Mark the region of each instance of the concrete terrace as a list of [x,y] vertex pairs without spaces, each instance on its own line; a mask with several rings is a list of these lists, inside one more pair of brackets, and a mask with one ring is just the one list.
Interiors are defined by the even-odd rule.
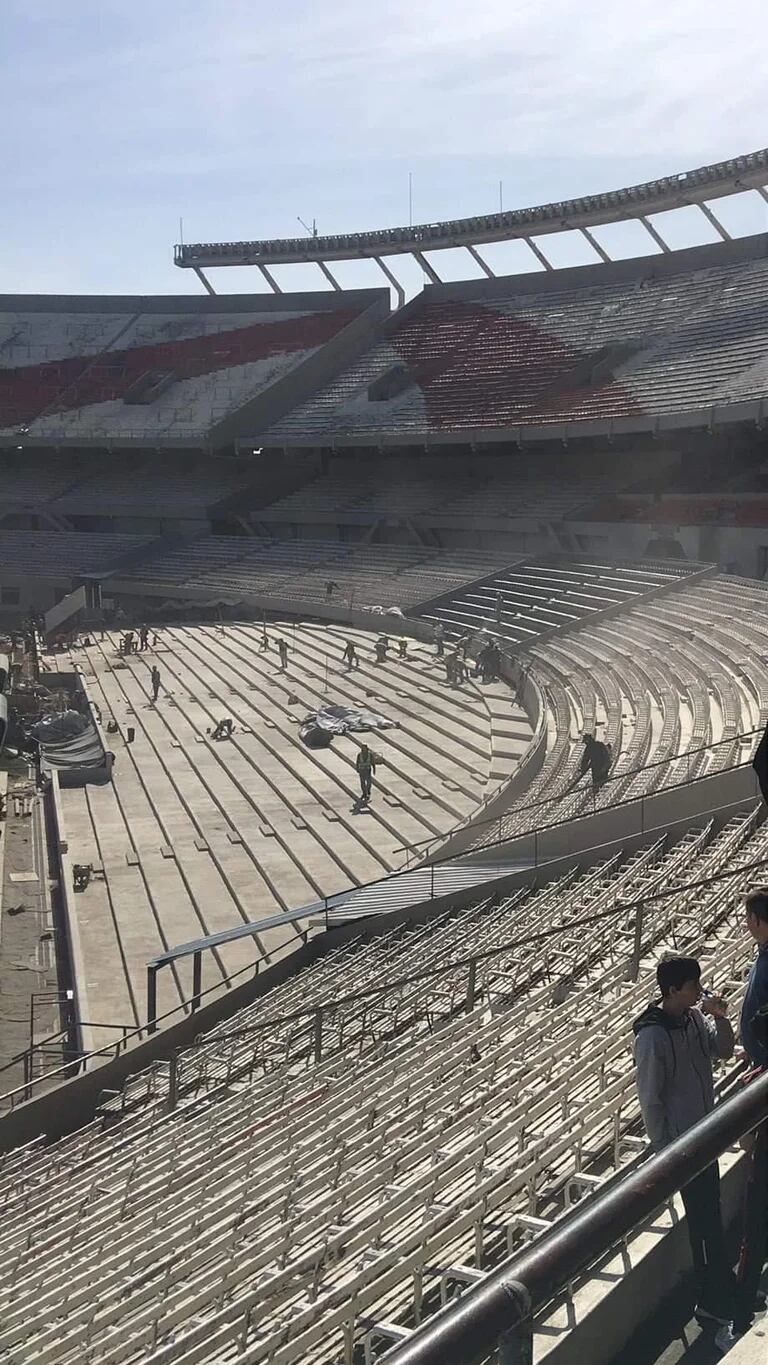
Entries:
[[[146,961],[165,949],[212,932],[300,907],[334,892],[384,876],[405,861],[403,846],[445,833],[472,814],[498,783],[511,776],[530,739],[530,726],[503,683],[446,688],[444,669],[431,648],[409,640],[407,659],[374,664],[373,635],[317,625],[270,627],[271,650],[260,652],[260,625],[165,627],[155,650],[123,660],[117,653],[117,635],[71,654],[104,718],[116,720],[114,783],[61,792],[71,860],[104,869],[75,900],[83,944],[90,1018],[96,1022],[141,1023],[145,1017]],[[399,728],[366,736],[337,738],[330,749],[310,750],[299,740],[298,723],[306,713],[327,702],[368,706],[399,722]],[[204,989],[243,968],[299,945],[298,930],[288,925],[205,954]],[[359,789],[354,764],[360,741],[367,738],[381,759],[370,811],[354,809]],[[162,1013],[190,994],[190,968],[183,963],[178,975],[160,973],[158,1003]],[[213,743],[205,732],[226,714],[236,721],[233,740]],[[347,674],[340,657],[347,639],[355,639],[362,666]],[[282,633],[290,645],[288,672],[281,673],[274,640]],[[150,705],[150,667],[157,662],[162,679],[158,706]],[[127,726],[135,727],[135,743],[124,744]]]

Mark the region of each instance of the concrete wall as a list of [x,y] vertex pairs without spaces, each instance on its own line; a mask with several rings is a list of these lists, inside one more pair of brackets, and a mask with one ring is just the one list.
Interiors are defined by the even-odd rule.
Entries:
[[715,563],[721,568],[751,578],[759,577],[765,568],[760,551],[768,552],[768,527],[750,527],[708,524],[696,526],[682,526],[648,522],[592,522],[584,520],[568,520],[567,530],[577,536],[588,537],[594,550],[603,547],[602,552],[640,558],[646,554],[649,544],[662,539],[678,542],[686,559]]

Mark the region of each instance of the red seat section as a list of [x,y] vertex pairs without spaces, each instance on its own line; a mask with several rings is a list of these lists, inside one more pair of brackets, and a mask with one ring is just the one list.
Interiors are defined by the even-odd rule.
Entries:
[[394,347],[410,367],[425,398],[429,425],[438,428],[508,426],[548,418],[608,412],[628,415],[639,410],[630,392],[610,377],[596,384],[573,384],[574,375],[588,370],[589,354],[515,314],[473,304],[452,302],[427,306],[415,323],[403,327],[393,338]]
[[105,351],[95,356],[76,356],[35,364],[0,368],[0,426],[19,426],[47,412],[62,412],[121,397],[147,371],[172,371],[177,379],[187,379],[287,354],[313,349],[325,344],[358,315],[358,310],[346,309],[264,321],[226,330],[214,331],[176,341],[161,341]]

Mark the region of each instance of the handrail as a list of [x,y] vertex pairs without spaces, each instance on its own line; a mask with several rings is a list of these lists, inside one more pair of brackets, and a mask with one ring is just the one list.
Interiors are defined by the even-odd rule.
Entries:
[[[275,1016],[243,1029],[227,1031],[226,1039],[247,1037],[273,1026],[316,1018],[318,1012],[334,1012],[343,1006],[359,1003],[372,997],[379,998],[386,993],[410,985],[422,985],[425,981],[453,972],[462,967],[468,967],[472,976],[478,964],[505,954],[517,948],[531,945],[582,927],[589,927],[613,916],[636,910],[641,911],[648,905],[683,892],[710,886],[768,865],[768,856],[753,862],[686,883],[677,883],[633,900],[615,902],[605,910],[575,920],[571,920],[512,941],[451,959],[451,963],[429,968],[423,968],[380,985],[375,985],[283,1015]],[[222,1042],[221,1034],[195,1039],[195,1047]]]
[[[286,914],[270,916],[180,944],[159,954],[147,962],[148,970],[160,968],[180,959],[223,944],[287,924],[296,924],[328,911],[348,898],[361,894],[375,887],[391,883],[399,878],[411,876],[416,869],[406,866],[384,876],[365,883],[356,883]],[[516,808],[484,822],[472,822],[473,829],[485,823],[495,824],[506,815],[517,815],[541,805],[558,801],[560,797],[550,798],[520,808]],[[567,823],[594,812],[581,812],[567,817],[561,822],[556,821],[521,832],[511,837],[532,837],[541,829],[554,829],[558,823]],[[690,753],[698,753],[726,743],[731,744],[764,732],[763,728],[718,741]],[[612,808],[634,804],[659,794],[655,791],[637,796],[629,796]],[[455,861],[457,854],[447,854],[422,867],[434,869]],[[701,778],[693,778],[689,778],[665,788],[664,792],[671,792]],[[687,755],[683,754],[657,761],[659,765],[676,762]],[[645,767],[617,775],[621,778],[646,771]],[[732,767],[727,771],[736,771],[751,764],[751,759]],[[399,851],[422,846],[422,844],[399,846]],[[447,836],[440,835],[422,843],[430,843]],[[497,845],[493,843],[484,846],[484,851]],[[498,843],[509,842],[504,836]]]
[[[561,934],[564,926],[559,925],[522,939],[518,937],[512,942],[479,951],[473,954],[455,958],[448,964],[420,970],[389,982],[385,986],[377,985],[281,1016],[276,1016],[248,1028],[229,1032],[226,1037],[246,1037],[270,1027],[303,1019],[316,1019],[319,1013],[336,1010],[340,1007],[411,984],[421,984],[425,981],[454,971],[461,966],[468,966],[471,990],[467,991],[467,1003],[474,1002],[474,974],[478,963],[509,952],[511,947],[520,947]],[[579,920],[569,920],[566,927],[570,930],[590,925],[628,910],[641,909],[646,905],[677,894],[722,882],[768,866],[768,856],[686,883],[679,883],[628,902],[616,902],[606,910]],[[129,1040],[154,1031],[146,1024],[136,1028],[117,1043],[79,1055],[64,1065],[33,1079],[29,1086],[22,1086],[0,1095],[0,1101],[10,1101],[13,1108],[14,1097],[23,1094],[26,1099],[29,1088],[57,1077],[67,1078],[94,1059],[125,1050]],[[253,972],[253,965],[248,966],[203,992],[202,996],[216,992],[239,976]],[[191,1003],[191,998],[155,1020],[158,1024],[187,1008]],[[195,1046],[223,1040],[210,1034],[207,1039],[195,1039]],[[649,838],[655,831],[647,831]]]
[[725,1101],[683,1135],[605,1191],[585,1200],[573,1215],[557,1221],[550,1230],[501,1265],[425,1325],[383,1357],[388,1365],[481,1365],[498,1346],[500,1363],[533,1358],[524,1351],[531,1341],[534,1314],[566,1284],[575,1279],[673,1195],[722,1155],[731,1145],[765,1121],[768,1110],[768,1074],[762,1074],[738,1093]]
[[[755,729],[738,733],[680,753],[610,775],[601,788],[602,792],[611,784],[685,759],[689,759],[727,744],[732,745],[764,733],[766,727],[762,726]],[[479,829],[487,825],[495,825],[505,818],[512,816],[516,817],[544,805],[552,805],[563,800],[564,792],[554,796],[543,797],[524,806],[514,806],[496,816],[481,820],[470,818],[464,828]],[[428,846],[451,835],[434,835],[428,839],[395,847],[394,852],[407,852]],[[629,796],[626,803],[642,799],[642,796]],[[683,782],[675,785],[684,785],[693,780],[689,777]],[[569,820],[579,818],[579,814],[568,816]],[[746,766],[737,764],[733,767]]]

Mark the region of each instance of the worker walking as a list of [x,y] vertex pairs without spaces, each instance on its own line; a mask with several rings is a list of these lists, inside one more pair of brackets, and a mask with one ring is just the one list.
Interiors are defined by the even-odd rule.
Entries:
[[349,639],[346,644],[341,660],[347,664],[347,669],[359,668],[360,662],[356,650],[356,646],[354,642]]
[[438,621],[434,629],[434,637],[436,653],[437,657],[444,657],[444,629],[442,622]]
[[372,777],[376,767],[376,757],[367,745],[363,744],[357,756],[355,764],[361,786],[361,804],[367,804],[370,799],[372,787]]
[[287,670],[288,662],[288,647],[287,643],[284,639],[280,638],[277,643],[277,646],[280,659],[281,669],[283,671]]
[[139,638],[140,642],[139,645],[140,651],[143,652],[148,648],[149,640],[149,627],[145,624],[140,627]]
[[156,703],[158,699],[160,687],[160,671],[156,664],[152,666],[151,673],[152,695],[152,702]]
[[583,734],[582,740],[584,751],[577,775],[568,791],[576,786],[587,771],[591,772],[593,795],[604,785],[608,777],[611,765],[612,757],[611,747],[600,740],[596,740],[590,732]]

